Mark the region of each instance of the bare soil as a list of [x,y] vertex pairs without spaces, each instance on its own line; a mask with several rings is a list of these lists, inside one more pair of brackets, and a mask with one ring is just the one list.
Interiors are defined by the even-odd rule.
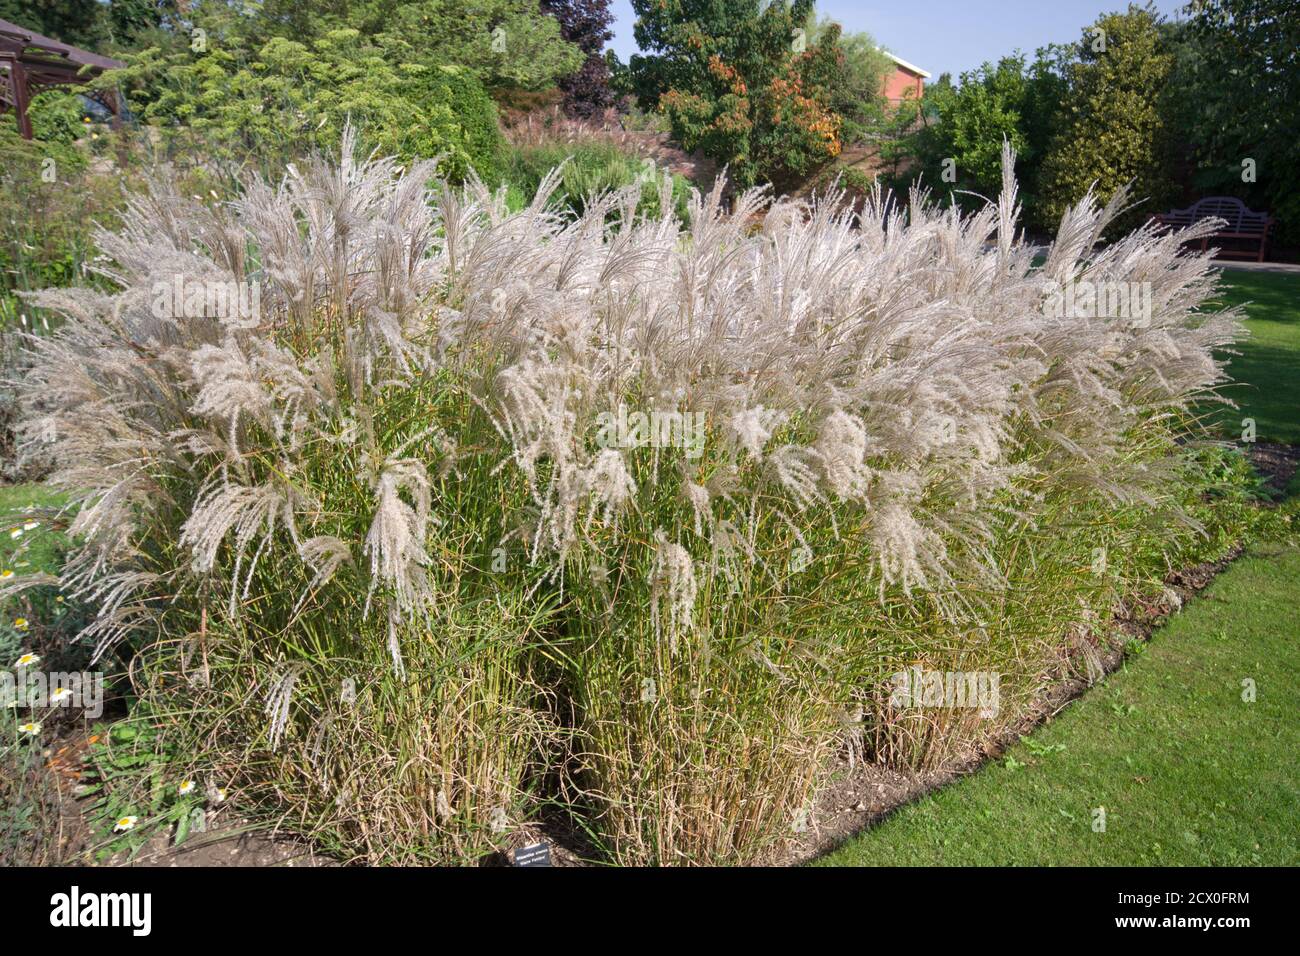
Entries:
[[1249,445],[1246,452],[1248,458],[1270,487],[1279,493],[1286,490],[1300,465],[1300,446],[1263,442]]
[[134,858],[128,860],[123,853],[108,860],[109,866],[224,867],[295,867],[338,866],[337,861],[314,850],[310,845],[289,836],[276,834],[262,830],[248,830],[246,824],[232,817],[219,823],[209,832],[193,837],[179,847],[171,846],[170,833],[158,832]]

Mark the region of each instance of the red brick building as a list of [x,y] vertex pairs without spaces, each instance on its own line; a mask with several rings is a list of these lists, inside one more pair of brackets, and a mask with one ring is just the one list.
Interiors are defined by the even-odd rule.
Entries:
[[894,71],[885,77],[884,94],[892,106],[898,106],[906,97],[918,102],[923,94],[924,82],[930,76],[928,72],[886,51],[882,51],[893,61]]

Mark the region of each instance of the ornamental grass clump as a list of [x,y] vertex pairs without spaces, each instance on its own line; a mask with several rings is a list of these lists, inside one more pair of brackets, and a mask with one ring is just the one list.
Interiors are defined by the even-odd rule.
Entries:
[[[305,162],[275,184],[251,179],[238,202],[212,206],[179,196],[165,181],[132,202],[121,231],[98,233],[99,269],[118,291],[56,290],[34,297],[66,318],[55,334],[32,341],[22,436],[54,454],[56,483],[76,497],[75,548],[60,584],[99,609],[82,636],[100,652],[128,641],[141,660],[141,692],[186,740],[194,775],[211,768],[336,848],[371,859],[470,859],[500,845],[547,800],[561,800],[610,860],[661,863],[745,861],[802,827],[837,750],[911,766],[1012,720],[1072,658],[1067,627],[1156,563],[1102,573],[1083,595],[1032,573],[1036,561],[1075,575],[1079,556],[1132,539],[1153,556],[1188,538],[1186,438],[1225,375],[1215,355],[1240,333],[1234,314],[1200,310],[1215,284],[1207,258],[1179,252],[1186,237],[1142,229],[1108,246],[1098,242],[1125,197],[1070,209],[1042,266],[1019,238],[1011,154],[1000,199],[972,217],[933,207],[916,191],[905,214],[877,192],[856,216],[832,193],[805,204],[746,191],[725,209],[720,186],[676,217],[665,185],[655,216],[636,214],[642,185],[586,197],[580,216],[548,204],[558,172],[518,212],[477,180],[453,189],[428,166],[354,157],[350,137],[339,163]],[[1003,700],[991,724],[897,712],[880,695],[890,673],[913,664],[1001,672]],[[1109,286],[1140,289],[1148,306],[1120,317],[1059,292]]]

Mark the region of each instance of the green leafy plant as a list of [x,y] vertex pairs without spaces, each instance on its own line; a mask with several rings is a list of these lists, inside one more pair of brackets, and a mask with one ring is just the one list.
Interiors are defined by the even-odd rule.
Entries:
[[494,181],[501,140],[494,105],[474,75],[464,67],[392,60],[383,49],[354,29],[336,29],[301,41],[275,36],[256,49],[216,42],[200,55],[188,49],[168,52],[155,47],[127,56],[127,68],[106,72],[98,82],[107,87],[124,86],[132,91],[138,113],[161,131],[173,150],[243,167],[274,169],[310,150],[337,150],[344,125],[350,120],[367,126],[381,151],[409,160],[442,157],[446,174],[459,182],[473,167],[488,181]]
[[1300,176],[1294,132],[1300,125],[1300,76],[1296,52],[1300,47],[1300,25],[1288,0],[1206,0],[1189,7],[1189,20],[1166,28],[1176,63],[1165,90],[1161,111],[1175,128],[1185,155],[1194,165],[1191,185],[1198,195],[1236,195],[1254,209],[1268,210],[1277,220],[1275,235],[1282,244],[1300,243],[1300,197],[1293,186]]
[[83,759],[82,785],[79,795],[85,799],[86,816],[93,832],[93,850],[100,861],[121,852],[135,858],[157,832],[166,832],[177,846],[206,827],[205,801],[213,799],[197,781],[174,775],[174,754],[158,728],[139,715],[97,727]]
[[553,170],[560,169],[560,175],[549,200],[553,205],[579,217],[585,211],[588,202],[604,194],[640,183],[641,193],[637,203],[638,213],[655,219],[662,214],[659,207],[661,187],[668,185],[672,207],[679,216],[685,217],[690,186],[683,177],[656,167],[653,162],[624,151],[613,145],[599,142],[577,142],[521,147],[512,151],[505,168],[505,177],[515,191],[513,197],[517,209],[534,195]]
[[1053,220],[1043,205],[1041,193],[1042,170],[1049,144],[1062,122],[1062,102],[1068,98],[1068,85],[1063,72],[1069,57],[1057,48],[1044,48],[1031,64],[1021,55],[1010,56],[962,74],[956,86],[946,75],[926,88],[921,107],[921,126],[891,137],[885,160],[892,163],[892,180],[900,187],[920,176],[924,184],[946,200],[972,211],[1001,189],[1000,157],[1004,141],[1017,151],[1017,172],[1023,187],[1022,199],[1030,223],[1038,228],[1051,228],[1059,219],[1059,210]]
[[[841,25],[827,17],[819,19],[811,12],[804,28],[805,42],[826,52],[821,61],[822,82],[830,95],[830,108],[842,121],[841,139],[846,146],[879,140],[894,118],[884,91],[885,81],[895,68],[894,62],[870,34],[860,31],[844,31]],[[907,109],[909,123],[915,121],[916,105],[913,101]]]

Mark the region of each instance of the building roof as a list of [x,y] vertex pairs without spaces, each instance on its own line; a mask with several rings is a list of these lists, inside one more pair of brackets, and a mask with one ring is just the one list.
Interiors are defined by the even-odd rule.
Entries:
[[10,53],[28,57],[50,57],[67,65],[79,67],[88,65],[103,70],[124,67],[122,62],[66,44],[5,20],[0,20],[0,53]]
[[881,51],[891,59],[899,66],[910,72],[918,75],[924,78],[929,78],[931,74],[926,71],[882,48]]

